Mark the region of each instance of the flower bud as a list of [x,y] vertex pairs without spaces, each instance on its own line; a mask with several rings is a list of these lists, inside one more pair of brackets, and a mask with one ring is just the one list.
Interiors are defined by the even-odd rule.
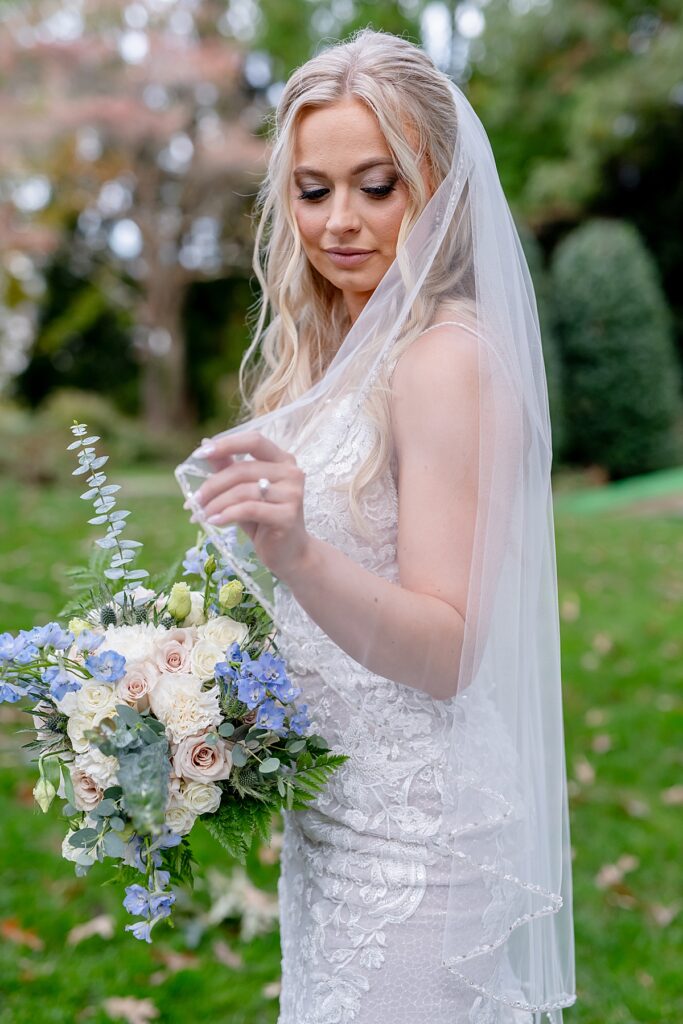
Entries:
[[53,784],[45,777],[41,776],[33,790],[33,796],[43,813],[47,812],[56,794],[56,790]]
[[208,577],[209,576],[216,572],[217,564],[215,556],[213,553],[209,555],[204,564],[204,571]]
[[183,582],[178,582],[172,586],[167,610],[176,620],[181,621],[189,614],[191,607],[190,589],[187,583]]
[[238,605],[242,599],[244,588],[242,582],[235,579],[221,586],[218,597],[219,603],[222,608],[230,609]]
[[68,624],[68,628],[74,635],[75,638],[86,629],[90,629],[92,625],[82,618],[77,617],[71,619]]

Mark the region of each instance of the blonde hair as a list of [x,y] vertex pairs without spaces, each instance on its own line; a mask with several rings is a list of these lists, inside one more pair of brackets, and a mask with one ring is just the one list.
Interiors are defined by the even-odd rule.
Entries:
[[[309,263],[302,246],[290,198],[295,131],[303,109],[330,105],[350,96],[362,100],[374,114],[408,192],[408,201],[397,239],[397,254],[429,199],[420,166],[424,157],[435,190],[451,168],[456,140],[456,111],[448,79],[421,48],[393,34],[366,28],[317,54],[293,72],[287,82],[275,112],[268,170],[255,201],[254,216],[257,222],[252,268],[262,289],[256,304],[256,327],[239,369],[239,386],[246,418],[260,415],[298,398],[320,378],[352,325],[341,293]],[[461,314],[471,306],[474,290],[467,216],[453,218],[456,229],[446,238],[412,308],[399,341],[392,350],[393,362],[434,318],[457,308]],[[373,450],[354,477],[349,491],[352,514],[361,532],[367,534],[359,503],[360,493],[384,470],[392,454],[389,369],[385,367],[371,390],[365,409],[378,428]],[[408,124],[418,142],[414,151],[405,137]],[[460,202],[466,205],[466,187]],[[251,361],[258,349],[259,360]]]

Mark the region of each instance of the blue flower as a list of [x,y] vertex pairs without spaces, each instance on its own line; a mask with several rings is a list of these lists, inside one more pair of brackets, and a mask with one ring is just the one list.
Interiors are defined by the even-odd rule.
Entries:
[[125,930],[131,932],[136,939],[145,941],[151,944],[151,936],[150,934],[153,923],[147,920],[142,920],[125,926]]
[[0,682],[0,703],[15,703],[21,699],[25,694],[16,685]]
[[65,630],[56,622],[52,622],[40,627],[35,627],[27,633],[27,638],[39,648],[50,646],[58,650],[63,650],[69,647],[74,640],[74,636],[72,632]]
[[82,687],[80,681],[73,675],[61,666],[51,666],[44,669],[41,675],[42,680],[49,688],[50,694],[55,701],[61,701],[66,693],[79,690]]
[[301,689],[294,686],[288,677],[285,676],[273,683],[269,684],[269,688],[280,701],[285,704],[289,704],[296,700],[301,694]]
[[132,915],[150,917],[150,907],[149,900],[150,894],[148,889],[138,884],[131,884],[125,888],[126,895],[123,901],[124,908]]
[[311,725],[311,721],[308,715],[308,708],[306,704],[301,704],[294,715],[292,715],[289,721],[289,728],[298,735],[303,735]]
[[237,683],[237,693],[240,700],[247,705],[248,709],[253,709],[263,701],[266,695],[265,687],[253,673],[253,667],[257,664],[251,660],[245,664],[243,661]]
[[89,629],[83,629],[76,638],[75,642],[78,650],[81,652],[87,651],[92,652],[98,648],[103,643],[105,639],[104,635]]
[[23,665],[29,664],[39,657],[39,649],[31,640],[27,631],[21,630],[16,639],[16,644],[13,659],[16,664]]
[[0,635],[0,661],[12,661],[17,653],[23,646],[23,642],[19,637],[15,638],[10,632],[5,632]]
[[158,919],[164,918],[169,916],[171,912],[171,908],[175,901],[175,894],[172,892],[165,892],[160,890],[149,894],[149,908],[152,916]]
[[114,683],[121,679],[125,673],[125,667],[126,661],[125,657],[112,650],[106,650],[97,655],[90,655],[85,658],[85,664],[95,678],[99,681],[110,683]]
[[285,708],[276,704],[271,698],[265,700],[258,710],[256,721],[256,725],[276,731],[282,730],[285,714]]

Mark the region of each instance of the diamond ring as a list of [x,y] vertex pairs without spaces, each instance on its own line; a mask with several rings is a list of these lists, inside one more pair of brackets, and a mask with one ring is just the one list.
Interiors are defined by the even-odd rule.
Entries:
[[268,478],[263,477],[258,480],[258,485],[261,499],[266,499],[268,490],[270,486],[270,482]]

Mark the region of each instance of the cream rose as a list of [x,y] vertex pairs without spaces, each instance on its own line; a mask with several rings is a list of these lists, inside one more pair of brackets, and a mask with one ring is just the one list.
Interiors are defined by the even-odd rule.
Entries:
[[214,742],[208,743],[205,736],[188,736],[179,742],[172,758],[174,773],[181,778],[203,782],[223,780],[228,778],[232,767],[232,758],[227,743],[221,737],[216,737]]
[[89,777],[104,790],[109,787],[117,784],[117,778],[118,762],[116,757],[106,755],[93,745],[84,752],[77,755],[74,761],[74,767]]
[[216,663],[225,660],[225,650],[216,643],[208,639],[199,639],[193,648],[191,654],[191,670],[195,676],[202,680],[213,678]]
[[218,689],[215,685],[208,690],[202,690],[201,681],[192,675],[184,673],[162,673],[157,685],[150,694],[150,705],[153,712],[159,720],[163,722],[172,741],[178,743],[187,736],[196,736],[222,721],[218,697]]
[[182,627],[197,626],[206,622],[206,616],[204,612],[204,593],[200,591],[190,591],[189,596],[191,605],[189,614],[182,620]]
[[165,821],[174,833],[181,835],[187,834],[192,828],[196,819],[197,815],[182,799],[173,798],[170,802],[166,810]]
[[74,793],[74,803],[77,809],[84,811],[91,811],[101,802],[103,795],[103,791],[102,787],[98,785],[92,777],[74,764],[70,770]]
[[116,693],[119,700],[135,707],[139,711],[145,710],[149,705],[149,695],[158,682],[160,673],[155,664],[150,661],[141,661],[126,666],[127,670],[124,676],[116,685]]
[[167,631],[165,637],[158,643],[155,655],[155,664],[160,672],[190,672],[190,657],[197,634],[195,626],[188,628],[174,628]]
[[84,683],[76,693],[76,709],[83,715],[102,718],[114,713],[117,700],[116,690],[111,684],[89,681]]
[[221,804],[221,788],[213,783],[194,781],[186,785],[182,794],[182,799],[185,805],[196,815],[215,812]]
[[76,753],[82,753],[89,749],[90,744],[88,739],[84,735],[86,731],[92,729],[96,723],[94,716],[84,714],[77,711],[69,717],[67,723],[67,732],[73,748]]
[[247,624],[235,620],[228,616],[218,616],[211,619],[204,625],[198,628],[198,633],[201,638],[209,640],[219,646],[223,652],[235,641],[241,645],[246,639],[249,631]]

